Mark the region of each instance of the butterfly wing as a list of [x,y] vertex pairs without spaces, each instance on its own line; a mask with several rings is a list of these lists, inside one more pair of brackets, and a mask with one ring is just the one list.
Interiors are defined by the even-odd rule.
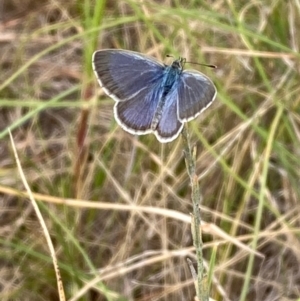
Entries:
[[151,132],[151,124],[157,105],[162,93],[161,82],[164,76],[165,67],[155,60],[139,53],[125,50],[115,50],[101,50],[94,53],[93,58],[93,68],[100,84],[104,91],[117,102],[114,108],[115,117],[120,126],[127,131],[133,134],[145,134]]
[[212,103],[216,95],[216,89],[211,80],[201,73],[196,71],[183,71],[175,84],[174,88],[172,90],[166,97],[161,119],[155,132],[157,139],[161,142],[169,142],[177,138],[182,130],[184,123],[195,118]]
[[163,91],[159,82],[155,84],[148,85],[147,84],[145,88],[137,92],[132,96],[125,101],[121,101],[116,103],[114,109],[115,118],[121,127],[127,131],[133,134],[146,134],[152,132],[151,127],[152,120],[154,116],[158,103]]
[[[142,90],[147,89],[148,86],[158,82],[164,75],[165,67],[157,61],[139,53],[125,50],[117,50],[110,49],[97,51],[93,54],[93,68],[101,87],[102,87],[106,93],[116,101],[125,101],[131,98]],[[143,100],[141,97],[141,103]]]
[[193,119],[199,115],[203,111],[214,101],[216,94],[216,89],[214,85],[210,79],[201,73],[196,71],[183,71],[178,82],[178,117],[180,121],[185,122]]
[[177,138],[181,131],[183,127],[183,123],[178,119],[178,97],[179,97],[177,88],[175,86],[170,93],[166,96],[165,103],[163,109],[161,118],[156,129],[155,134],[158,140],[163,143],[172,141]]

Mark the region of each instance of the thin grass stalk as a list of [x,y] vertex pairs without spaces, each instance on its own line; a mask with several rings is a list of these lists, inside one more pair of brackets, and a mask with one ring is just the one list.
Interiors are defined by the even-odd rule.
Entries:
[[193,244],[195,248],[197,261],[197,279],[195,282],[196,293],[198,300],[205,301],[209,300],[207,284],[204,280],[204,275],[203,252],[202,253],[203,246],[201,228],[201,223],[200,200],[201,200],[200,191],[198,180],[196,173],[196,147],[192,148],[190,142],[186,124],[184,126],[182,131],[183,145],[184,147],[185,161],[192,188],[192,194],[193,210],[191,227],[193,240]]

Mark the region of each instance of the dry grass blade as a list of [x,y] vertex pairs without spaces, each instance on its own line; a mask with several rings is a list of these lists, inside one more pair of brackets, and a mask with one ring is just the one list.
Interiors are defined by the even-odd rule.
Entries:
[[41,226],[51,255],[56,276],[58,292],[59,294],[59,300],[62,301],[66,301],[64,290],[64,288],[61,276],[55,251],[47,226],[43,217],[35,200],[29,185],[26,179],[26,177],[23,171],[21,163],[18,156],[17,149],[16,149],[13,137],[10,131],[9,132],[10,138],[13,151],[15,158],[16,163],[18,168],[19,174],[28,194],[28,196],[31,202],[36,214]]

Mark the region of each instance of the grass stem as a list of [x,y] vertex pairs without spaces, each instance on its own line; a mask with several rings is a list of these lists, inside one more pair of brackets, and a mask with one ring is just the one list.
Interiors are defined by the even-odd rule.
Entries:
[[187,169],[190,179],[192,190],[193,213],[192,216],[192,225],[191,223],[192,230],[193,244],[195,248],[196,252],[197,264],[197,281],[195,282],[196,292],[198,300],[205,301],[209,300],[208,294],[208,290],[206,286],[206,281],[204,281],[204,272],[203,255],[202,248],[203,244],[202,240],[201,225],[200,200],[201,200],[200,191],[198,180],[196,173],[196,147],[191,147],[186,124],[182,131],[183,144],[184,148],[185,160]]

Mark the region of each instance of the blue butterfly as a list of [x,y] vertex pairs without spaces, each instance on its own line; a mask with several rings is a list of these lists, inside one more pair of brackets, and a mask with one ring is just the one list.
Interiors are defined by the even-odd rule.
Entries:
[[215,87],[211,80],[200,72],[191,70],[187,71],[183,71],[183,66],[186,60],[181,58],[176,60],[169,66],[164,65],[152,58],[139,53],[125,50],[120,50],[108,49],[97,51],[93,54],[93,68],[99,82],[105,93],[116,101],[114,108],[115,119],[123,129],[132,134],[145,135],[143,134],[154,133],[159,141],[163,143],[172,141],[177,138],[183,128],[183,124],[195,118],[211,104],[215,98],[217,92]]

